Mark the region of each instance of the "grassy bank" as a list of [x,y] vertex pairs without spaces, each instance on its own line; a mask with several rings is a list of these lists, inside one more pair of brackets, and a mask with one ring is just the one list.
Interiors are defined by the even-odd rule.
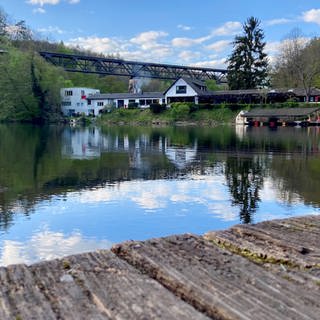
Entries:
[[179,110],[172,108],[173,109],[166,110],[160,113],[154,113],[148,109],[143,110],[139,109],[116,109],[111,112],[102,115],[98,121],[101,123],[114,124],[123,124],[146,125],[158,124],[167,125],[183,124],[188,125],[215,125],[223,123],[228,123],[233,121],[237,113],[227,108],[212,110],[197,110],[192,112],[183,108]]

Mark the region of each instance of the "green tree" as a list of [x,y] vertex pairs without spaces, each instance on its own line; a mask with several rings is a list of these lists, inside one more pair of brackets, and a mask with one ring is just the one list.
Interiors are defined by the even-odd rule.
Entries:
[[319,59],[320,45],[320,38],[313,38],[309,40],[305,37],[299,29],[293,29],[287,37],[282,42],[279,55],[276,60],[275,66],[272,73],[272,85],[276,87],[288,88],[297,88],[295,87],[303,88],[305,93],[306,99],[308,101],[313,86],[317,85],[320,74],[320,63]]
[[208,79],[210,80],[206,80],[205,82],[208,89],[208,90],[212,91],[216,91],[220,89],[221,91],[221,88],[214,79]]
[[3,37],[7,35],[7,15],[0,7],[0,37]]
[[228,76],[227,76],[229,88],[233,90],[240,89],[250,89],[268,86],[268,60],[267,55],[264,51],[266,43],[263,41],[264,37],[264,33],[260,26],[260,21],[254,17],[250,17],[243,25],[243,34],[236,36],[233,43],[234,49],[227,61],[229,63],[228,68]]

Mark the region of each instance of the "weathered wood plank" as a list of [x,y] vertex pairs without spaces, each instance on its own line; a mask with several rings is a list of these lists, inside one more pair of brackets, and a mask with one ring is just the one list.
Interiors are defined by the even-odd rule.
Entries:
[[227,246],[231,246],[240,251],[244,251],[251,252],[261,258],[280,261],[305,268],[305,267],[320,266],[320,216],[308,217],[269,221],[260,223],[256,225],[237,225],[225,231],[214,232],[206,233],[205,238],[217,241]]
[[93,319],[97,320],[102,319],[208,319],[205,315],[201,314],[192,307],[178,298],[157,282],[142,274],[109,251],[94,252],[68,257],[64,259],[41,263],[28,267],[21,265],[14,266],[7,268],[0,268],[0,305],[0,320],[13,319],[44,319],[48,320],[55,319]]
[[42,293],[39,287],[35,285],[32,272],[24,265],[18,265],[16,266],[11,266],[7,268],[0,268],[0,319],[23,319],[56,319],[50,304]]
[[226,248],[234,253],[242,255],[253,261],[262,265],[271,272],[290,280],[295,281],[296,283],[313,290],[320,290],[320,216],[306,216],[287,219],[282,219],[263,222],[253,225],[237,225],[227,230],[207,233],[205,238],[214,242],[221,246]]
[[177,295],[214,319],[257,319],[261,320],[278,319],[314,320],[319,319],[320,309],[320,292],[307,290],[295,284],[265,270],[261,267],[240,256],[231,253],[199,237],[191,235],[169,237],[142,242],[129,242],[112,247],[112,251],[146,274],[155,279]]

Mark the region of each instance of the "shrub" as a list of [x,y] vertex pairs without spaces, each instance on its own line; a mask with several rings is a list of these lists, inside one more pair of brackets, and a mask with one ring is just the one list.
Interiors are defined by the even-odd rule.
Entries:
[[152,113],[157,114],[158,114],[166,110],[166,106],[164,105],[162,105],[158,103],[153,103],[151,104],[150,105],[150,109]]
[[175,103],[171,105],[171,113],[173,117],[177,120],[182,120],[187,118],[190,112],[190,111],[192,104],[184,103]]
[[140,105],[136,102],[130,102],[128,105],[128,109],[134,109],[138,108],[138,105]]

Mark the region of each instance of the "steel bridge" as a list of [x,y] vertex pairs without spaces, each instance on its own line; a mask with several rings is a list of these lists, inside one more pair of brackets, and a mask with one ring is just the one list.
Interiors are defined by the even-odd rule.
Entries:
[[64,70],[72,72],[92,73],[104,75],[109,75],[126,76],[132,78],[143,78],[166,79],[174,80],[182,77],[186,77],[194,79],[203,80],[213,79],[219,83],[226,82],[226,76],[227,70],[223,69],[219,69],[195,67],[175,65],[130,61],[119,59],[97,57],[72,54],[68,54],[48,52],[40,52],[40,55],[53,65],[64,68]]

